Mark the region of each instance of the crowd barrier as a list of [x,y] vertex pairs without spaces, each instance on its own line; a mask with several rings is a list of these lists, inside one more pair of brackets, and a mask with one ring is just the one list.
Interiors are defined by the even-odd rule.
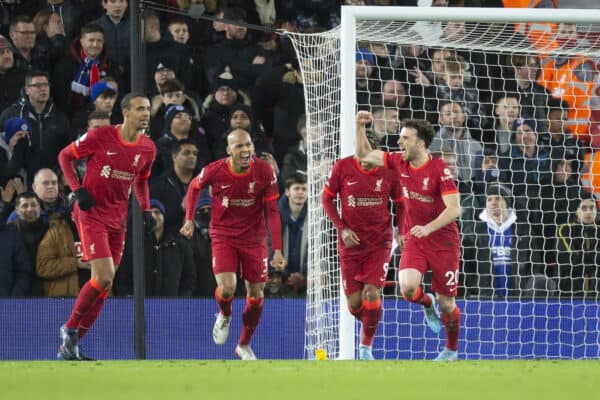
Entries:
[[[469,300],[457,302],[463,311],[463,326],[460,342],[461,357],[472,359],[553,358],[600,358],[600,303],[581,300],[565,301],[484,301]],[[239,334],[244,299],[234,300],[232,325],[229,338],[225,345],[215,346],[212,340],[212,327],[217,309],[214,299],[146,299],[146,353],[148,359],[235,359],[233,351]],[[75,299],[1,299],[0,307],[0,360],[41,360],[54,359],[59,343],[58,329],[69,314]],[[443,344],[443,337],[435,337],[424,327],[422,314],[417,306],[400,300],[386,300],[384,318],[374,345],[376,358],[399,359],[425,359],[434,357]],[[252,346],[259,359],[304,359],[305,299],[266,299],[262,321],[253,338]],[[109,298],[96,324],[80,345],[81,351],[88,356],[104,360],[113,359],[135,359],[133,299]],[[398,319],[401,323],[390,323]]]

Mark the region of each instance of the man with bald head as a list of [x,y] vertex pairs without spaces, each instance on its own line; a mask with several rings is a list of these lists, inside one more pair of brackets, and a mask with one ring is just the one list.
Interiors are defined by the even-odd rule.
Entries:
[[[66,205],[62,197],[60,196],[58,178],[57,174],[51,169],[47,168],[43,168],[35,173],[32,187],[33,191],[38,198],[41,210],[41,220],[47,223],[50,216],[54,213],[62,214],[66,212]],[[17,218],[17,212],[15,209],[6,222],[14,222]]]
[[[277,202],[279,196],[276,174],[268,163],[255,156],[254,147],[249,131],[236,127],[227,136],[227,157],[208,164],[189,185],[186,200],[186,213],[185,222],[180,232],[186,237],[191,238],[194,231],[194,214],[200,191],[209,186],[212,194],[212,216],[209,230],[212,246],[213,263],[212,267],[217,283],[215,295],[220,310],[213,328],[213,338],[216,344],[224,344],[228,337],[232,311],[232,302],[236,286],[236,274],[239,264],[241,277],[246,281],[247,299],[243,314],[243,327],[234,353],[243,360],[255,360],[256,356],[250,346],[250,340],[260,320],[262,314],[265,284],[268,279],[268,272],[266,238],[266,228],[268,224],[274,254],[271,264],[277,271],[283,271],[286,261],[282,254],[281,225]],[[267,224],[265,224],[265,208],[267,216]]]

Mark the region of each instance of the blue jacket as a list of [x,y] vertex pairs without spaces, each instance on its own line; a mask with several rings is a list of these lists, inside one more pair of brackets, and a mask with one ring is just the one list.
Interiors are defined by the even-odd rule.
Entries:
[[31,283],[34,272],[33,267],[26,249],[18,231],[9,229],[4,226],[0,226],[0,254],[3,254],[0,258],[0,298],[13,297],[21,297],[28,296],[30,292]]
[[[281,221],[282,231],[283,254],[289,262],[286,268],[286,273],[300,272],[306,277],[307,272],[308,244],[308,227],[306,223],[307,211],[306,203],[297,220],[293,220],[292,218],[287,196],[283,195],[278,202]],[[291,246],[296,246],[296,249],[291,249]]]

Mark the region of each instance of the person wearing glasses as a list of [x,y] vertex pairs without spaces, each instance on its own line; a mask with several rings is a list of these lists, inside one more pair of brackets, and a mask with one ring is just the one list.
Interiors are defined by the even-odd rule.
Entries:
[[59,151],[69,143],[71,135],[70,123],[66,115],[55,107],[50,96],[50,81],[47,73],[40,71],[30,71],[25,76],[24,96],[4,110],[0,115],[0,126],[4,126],[6,120],[13,117],[24,118],[32,128],[30,140],[19,144],[24,148],[16,148],[14,157],[18,157],[21,163],[20,168],[24,168],[27,174],[27,187],[31,182],[32,178],[36,172],[42,168],[50,168],[58,171],[58,162],[57,158]]
[[13,18],[9,27],[9,35],[14,47],[14,63],[17,68],[25,71],[29,71],[38,69],[43,70],[47,69],[47,63],[44,55],[34,50],[36,35],[35,26],[32,19],[26,15],[18,15]]

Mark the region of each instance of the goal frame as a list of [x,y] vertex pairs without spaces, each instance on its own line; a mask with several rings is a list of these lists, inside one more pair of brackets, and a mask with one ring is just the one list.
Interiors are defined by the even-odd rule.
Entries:
[[[356,22],[359,20],[405,21],[465,22],[500,23],[533,22],[591,24],[600,24],[600,13],[595,13],[585,9],[560,9],[560,13],[555,9],[496,8],[432,7],[370,6],[341,6],[340,42],[340,75],[341,81],[340,98],[345,100],[340,103],[340,138],[340,158],[353,154],[353,133],[355,128],[354,117],[356,108],[355,73],[355,57],[357,38]],[[348,310],[345,297],[341,294],[339,304],[339,359],[355,359],[355,320]]]

